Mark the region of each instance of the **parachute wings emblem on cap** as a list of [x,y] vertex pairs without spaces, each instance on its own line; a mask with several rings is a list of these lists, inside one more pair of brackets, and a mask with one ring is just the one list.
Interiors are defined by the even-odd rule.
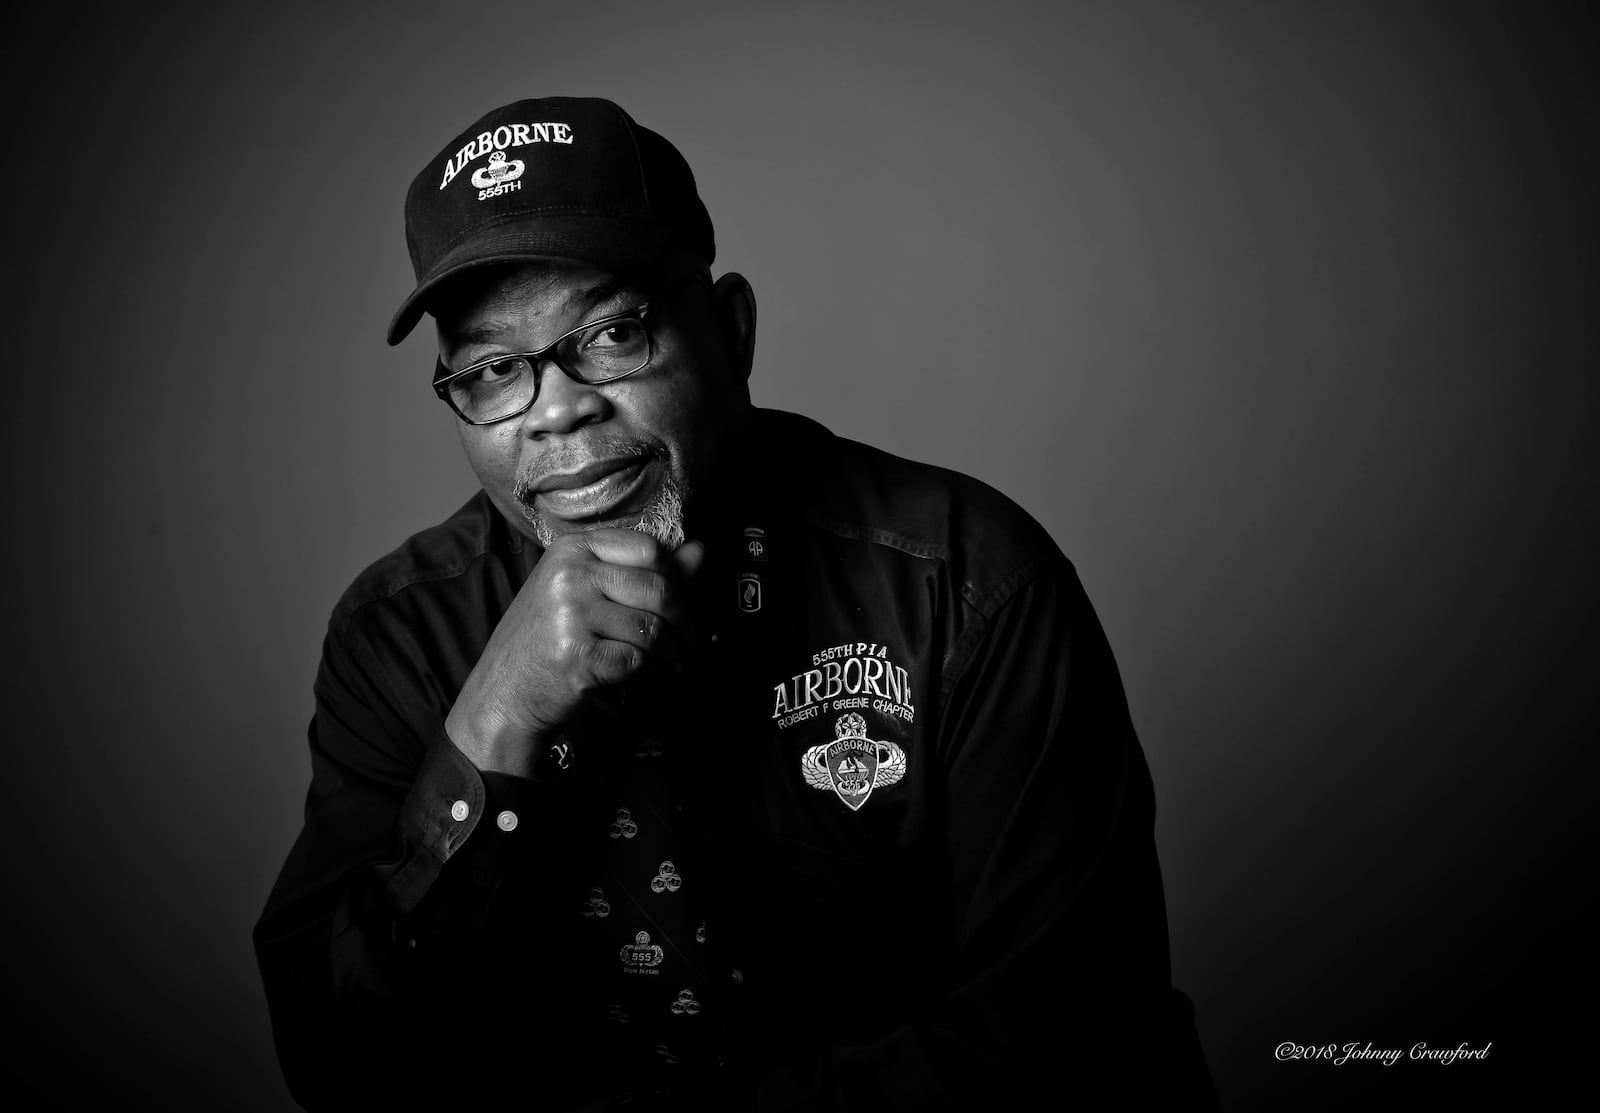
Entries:
[[509,160],[503,151],[495,151],[490,157],[487,164],[473,172],[470,179],[473,185],[482,189],[513,181],[521,177],[525,169],[525,163],[521,160]]

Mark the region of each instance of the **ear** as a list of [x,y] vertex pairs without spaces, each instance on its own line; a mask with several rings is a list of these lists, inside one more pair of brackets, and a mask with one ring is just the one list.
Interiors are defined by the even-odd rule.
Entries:
[[712,289],[713,305],[721,336],[734,371],[740,381],[747,382],[753,366],[756,320],[756,304],[752,288],[743,276],[735,272],[728,272],[717,279]]

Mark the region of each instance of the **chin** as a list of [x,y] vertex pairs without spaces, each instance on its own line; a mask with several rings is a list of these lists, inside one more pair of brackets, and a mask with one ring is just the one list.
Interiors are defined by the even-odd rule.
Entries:
[[574,523],[559,519],[549,519],[531,503],[521,503],[523,516],[530,523],[541,546],[547,549],[560,536],[606,528],[630,528],[646,534],[668,549],[675,550],[685,542],[684,517],[686,497],[685,485],[669,474],[661,483],[643,508],[620,515],[592,522]]

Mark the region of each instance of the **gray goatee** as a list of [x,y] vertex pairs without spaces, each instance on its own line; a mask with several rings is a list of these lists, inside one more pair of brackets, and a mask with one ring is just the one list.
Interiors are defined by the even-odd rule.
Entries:
[[[684,507],[687,493],[685,485],[669,473],[664,478],[649,502],[642,510],[639,521],[629,527],[650,536],[667,549],[676,550],[686,539],[684,528]],[[548,549],[558,536],[531,500],[521,500],[523,514],[533,527],[541,545]]]

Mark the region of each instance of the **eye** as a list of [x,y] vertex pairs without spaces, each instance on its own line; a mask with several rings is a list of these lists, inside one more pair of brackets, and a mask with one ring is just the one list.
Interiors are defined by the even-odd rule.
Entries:
[[626,319],[601,326],[584,335],[582,347],[586,350],[634,349],[644,343],[644,329],[640,320]]
[[508,397],[514,396],[517,383],[536,381],[531,377],[529,361],[521,355],[494,359],[454,378],[449,385],[450,395],[458,409],[473,418],[500,404]]
[[462,381],[473,386],[489,386],[502,385],[514,381],[530,368],[527,359],[521,356],[512,356],[490,361],[469,374],[462,376]]

